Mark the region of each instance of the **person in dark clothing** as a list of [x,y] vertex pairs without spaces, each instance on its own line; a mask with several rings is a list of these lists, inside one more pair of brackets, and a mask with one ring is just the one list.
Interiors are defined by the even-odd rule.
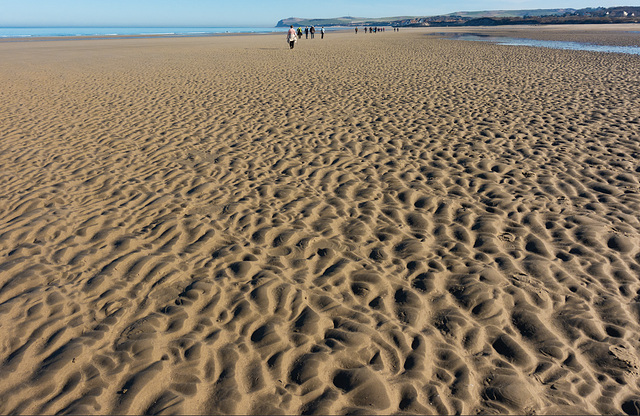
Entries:
[[311,40],[312,39],[314,39],[315,32],[315,28],[313,25],[310,29]]
[[307,25],[305,28],[305,38],[308,39],[309,33],[309,29]]

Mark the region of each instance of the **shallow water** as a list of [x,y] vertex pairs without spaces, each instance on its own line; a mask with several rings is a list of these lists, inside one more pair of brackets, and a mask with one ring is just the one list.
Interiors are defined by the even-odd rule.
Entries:
[[452,36],[448,36],[448,38],[459,40],[489,42],[501,45],[542,47],[555,49],[587,51],[611,53],[619,53],[640,55],[640,47],[634,46],[626,46],[600,45],[585,43],[565,41],[551,41],[521,38],[499,37],[475,34],[453,34]]

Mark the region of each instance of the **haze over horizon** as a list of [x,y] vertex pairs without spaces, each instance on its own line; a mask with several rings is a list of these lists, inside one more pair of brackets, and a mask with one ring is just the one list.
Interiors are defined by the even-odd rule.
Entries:
[[312,1],[295,3],[283,0],[267,1],[252,0],[236,1],[231,3],[215,0],[114,0],[107,2],[96,0],[26,0],[16,1],[0,0],[0,27],[41,26],[198,26],[206,27],[251,26],[272,27],[281,19],[292,17],[309,18],[327,18],[351,16],[372,18],[402,16],[431,16],[463,11],[540,9],[555,8],[574,8],[626,6],[618,1],[596,0],[567,0],[559,4],[551,0],[452,0],[444,4],[430,0],[398,0],[391,3],[381,0],[327,0],[321,3]]

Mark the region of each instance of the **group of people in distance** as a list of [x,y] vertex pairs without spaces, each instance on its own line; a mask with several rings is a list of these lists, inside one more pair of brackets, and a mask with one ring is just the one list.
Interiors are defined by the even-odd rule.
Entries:
[[[297,40],[302,38],[302,34],[303,32],[301,27],[298,27],[297,32],[294,28],[292,24],[287,33],[287,40],[290,46],[290,49],[293,49]],[[315,37],[316,30],[314,26],[309,27],[307,25],[304,30],[306,40],[309,39],[309,34],[311,37],[313,40]],[[321,39],[324,39],[325,31],[324,27],[321,27],[320,31],[321,35]]]
[[[364,27],[364,32],[367,33],[372,33],[383,32],[387,29],[384,27]],[[394,32],[397,31],[399,31],[399,28],[395,27],[393,27]],[[355,32],[357,35],[358,31],[358,27],[355,27]]]
[[[297,30],[291,25],[286,37],[288,44],[289,42],[290,49],[293,49],[297,40],[302,38],[303,30],[299,26]],[[310,34],[312,40],[314,39],[316,30],[314,26],[309,27],[305,25],[304,33],[307,40]],[[364,27],[364,33],[376,33],[379,31],[384,32],[386,27]],[[321,38],[324,39],[325,30],[322,26],[320,31],[321,35]],[[393,27],[394,32],[399,31],[399,28]],[[358,34],[358,27],[355,27],[355,33]]]

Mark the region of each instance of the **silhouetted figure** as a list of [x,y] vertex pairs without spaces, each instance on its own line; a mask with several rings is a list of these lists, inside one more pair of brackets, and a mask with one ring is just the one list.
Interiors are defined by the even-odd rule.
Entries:
[[305,30],[305,38],[308,39],[309,33],[309,29],[306,25]]

